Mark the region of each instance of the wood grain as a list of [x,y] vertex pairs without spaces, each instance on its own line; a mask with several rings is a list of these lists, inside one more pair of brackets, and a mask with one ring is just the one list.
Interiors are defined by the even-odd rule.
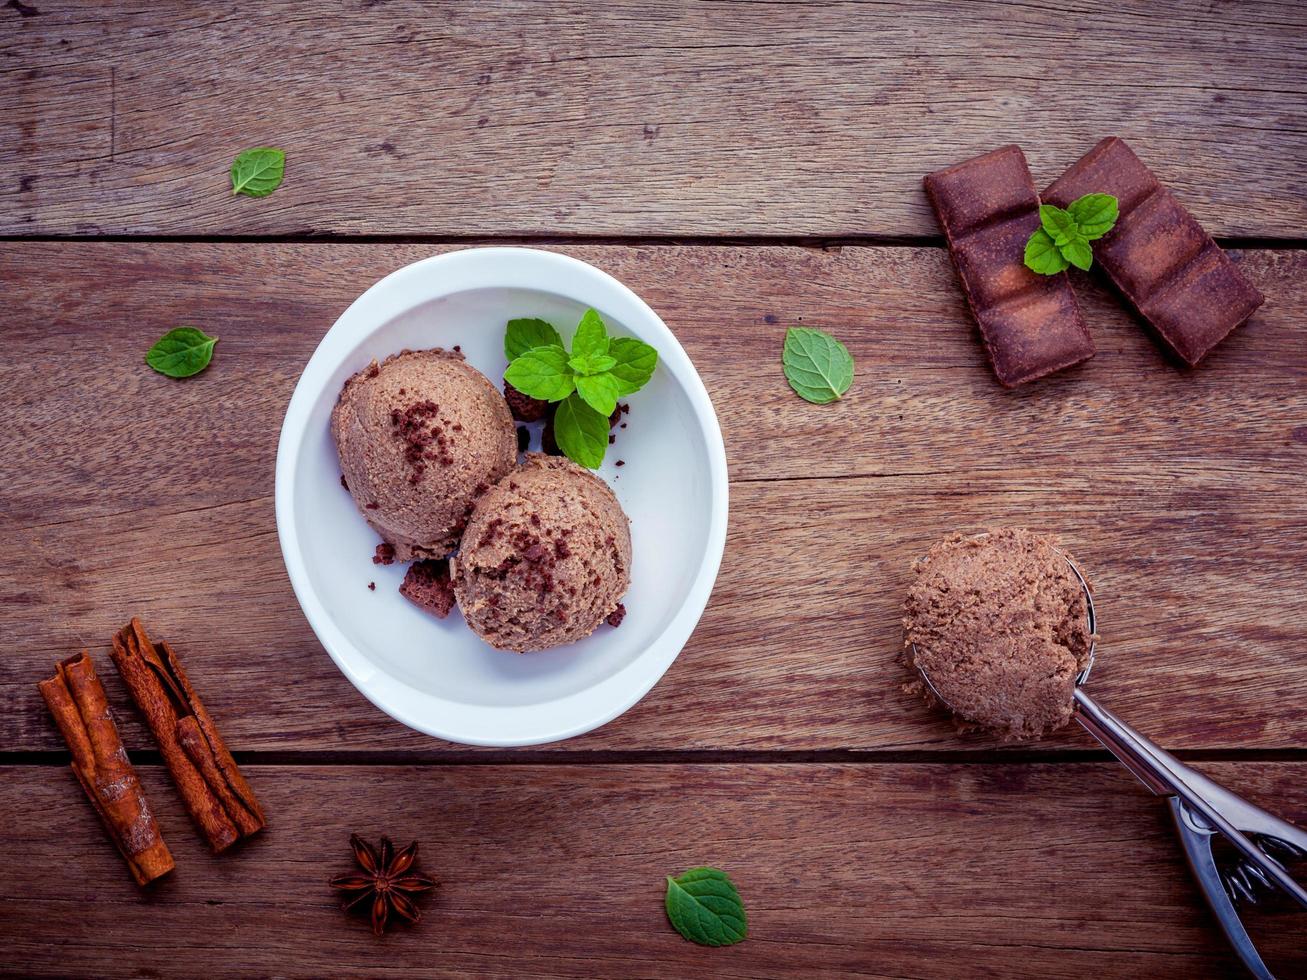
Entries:
[[[589,247],[569,250],[624,279],[660,311],[699,367],[721,416],[734,481],[727,557],[710,607],[686,651],[646,700],[617,722],[563,749],[947,749],[991,747],[953,736],[949,726],[900,692],[898,609],[911,561],[948,530],[1018,522],[1057,531],[1098,584],[1104,639],[1093,687],[1106,703],[1170,747],[1307,747],[1307,677],[1301,669],[1307,601],[1299,576],[1307,541],[1307,500],[1300,491],[1307,452],[1307,253],[1255,251],[1238,255],[1269,303],[1196,373],[1174,368],[1102,290],[1077,281],[1101,353],[1083,369],[1012,394],[989,376],[942,251],[894,248]],[[34,686],[54,661],[86,645],[101,654],[109,637],[133,612],[174,642],[233,748],[244,750],[399,749],[424,753],[447,748],[390,722],[352,689],[321,650],[296,607],[282,568],[273,523],[272,472],[279,421],[299,370],[329,324],[368,283],[433,249],[420,245],[12,244],[0,252],[9,315],[0,324],[0,486],[0,626],[9,642],[0,666],[0,750],[59,748]],[[836,330],[858,358],[853,394],[839,406],[811,407],[790,394],[774,365],[785,324],[798,320]],[[193,323],[223,338],[213,368],[181,384],[158,377],[141,362],[147,345],[175,323]],[[1091,747],[1078,730],[1047,743],[1056,749]],[[131,718],[122,725],[129,746],[150,745]],[[299,680],[291,693],[279,681],[289,663]]]
[[[1307,223],[1304,165],[1307,161],[1307,7],[1293,2],[1104,4],[1082,0],[1055,3],[695,3],[672,0],[547,4],[492,0],[472,5],[274,0],[234,10],[182,2],[73,4],[38,0],[0,7],[0,160],[0,234],[331,233],[454,235],[936,235],[919,183],[923,174],[1008,142],[1022,143],[1042,187],[1104,135],[1121,134],[1215,235],[1298,236]],[[234,154],[249,145],[286,147],[288,180],[271,199],[230,199],[227,171]]]
[[[7,769],[0,774],[0,841],[13,859],[0,870],[0,929],[7,971],[26,976],[276,976],[680,977],[1009,977],[1241,977],[1184,866],[1164,807],[1115,766],[1077,765],[524,766],[251,768],[249,775],[269,810],[269,829],[228,856],[213,859],[193,837],[160,769],[141,772],[179,867],[148,896],[135,890],[66,771],[51,767]],[[337,912],[325,880],[352,865],[346,838],[350,832],[421,841],[420,864],[441,881],[417,927],[375,939],[365,922]],[[708,950],[684,942],[667,925],[662,908],[664,876],[704,862],[724,868],[736,881],[748,908],[750,939],[730,949]],[[1307,816],[1307,766],[1298,763],[1208,766],[1214,777],[1300,821]],[[1278,908],[1248,918],[1268,961],[1286,978],[1307,970],[1302,916]]]

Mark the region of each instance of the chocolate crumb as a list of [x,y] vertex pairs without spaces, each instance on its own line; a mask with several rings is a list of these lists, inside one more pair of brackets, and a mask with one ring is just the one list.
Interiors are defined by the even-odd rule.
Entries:
[[518,426],[516,430],[517,436],[517,445],[519,453],[523,453],[528,450],[530,442],[530,431],[524,426]]
[[561,456],[563,455],[557,444],[555,436],[553,419],[552,416],[546,424],[542,433],[541,442],[542,451],[548,455],[553,456]]
[[340,477],[340,485],[348,492],[349,488],[345,478],[343,474]]
[[454,345],[453,351],[457,353],[462,353],[461,345]]
[[614,427],[617,424],[621,417],[621,408],[619,405],[615,405],[615,407],[608,419],[610,429]]
[[614,611],[606,617],[606,621],[610,626],[615,628],[620,626],[626,615],[626,609],[623,603],[619,603]]
[[620,410],[623,414],[629,414],[630,408],[629,403],[623,403],[618,406]]
[[520,422],[532,422],[541,420],[546,416],[549,406],[548,402],[528,396],[518,390],[505,379],[504,384],[504,394],[513,418]]
[[627,427],[627,423],[625,422],[621,422],[619,428],[622,429],[626,429]]
[[625,461],[620,459],[615,462],[615,466],[620,467],[625,466]]
[[368,589],[375,592],[376,586],[375,582],[368,582]]
[[393,564],[395,560],[395,549],[393,545],[386,542],[377,545],[372,560],[374,564],[387,565]]
[[411,563],[399,590],[402,596],[439,618],[446,618],[455,605],[455,597],[447,559],[427,559]]
[[616,437],[612,433],[608,437],[608,442],[610,445],[615,444]]

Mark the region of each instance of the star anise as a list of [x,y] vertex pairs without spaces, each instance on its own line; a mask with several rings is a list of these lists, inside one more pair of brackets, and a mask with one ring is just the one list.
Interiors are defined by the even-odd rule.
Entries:
[[346,893],[346,899],[342,906],[343,910],[364,909],[370,901],[370,913],[374,934],[382,935],[392,913],[415,923],[420,917],[420,913],[410,896],[433,889],[437,883],[433,877],[413,869],[419,845],[415,842],[396,854],[389,837],[382,837],[379,851],[356,834],[352,834],[350,841],[357,864],[363,869],[362,873],[347,873],[336,876],[329,882],[332,887]]

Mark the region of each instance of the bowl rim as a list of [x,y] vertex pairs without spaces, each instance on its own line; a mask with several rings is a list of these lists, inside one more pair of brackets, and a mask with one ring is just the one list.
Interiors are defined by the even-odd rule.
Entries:
[[[627,711],[655,685],[683,649],[705,609],[719,570],[727,538],[729,484],[724,442],[715,411],[704,384],[679,341],[654,310],[618,279],[588,263],[563,253],[515,246],[463,248],[424,258],[395,270],[365,290],[338,318],[322,338],[299,377],[287,407],[278,443],[275,471],[275,512],[280,549],[293,591],[309,625],[337,667],[372,704],[402,724],[429,735],[461,744],[503,747],[541,744],[566,739],[596,729]],[[417,304],[457,293],[486,288],[528,289],[567,297],[599,309],[630,326],[659,350],[660,368],[670,371],[688,398],[705,446],[710,496],[710,513],[702,560],[682,606],[657,636],[627,665],[598,683],[556,699],[531,705],[497,706],[471,705],[420,692],[378,670],[335,623],[311,584],[296,525],[294,495],[296,464],[303,449],[312,410],[343,361],[380,326]],[[540,715],[534,722],[524,721],[526,714]]]

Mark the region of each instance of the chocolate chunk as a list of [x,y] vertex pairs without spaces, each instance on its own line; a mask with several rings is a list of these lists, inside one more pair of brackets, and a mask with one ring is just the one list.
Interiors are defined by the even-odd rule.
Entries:
[[1264,298],[1186,210],[1119,137],[1104,138],[1046,190],[1043,196],[1047,202],[1064,207],[1087,193],[1108,193],[1118,198],[1119,216],[1115,227],[1094,244],[1094,257],[1127,301],[1181,360],[1192,367],[1263,304]]
[[614,611],[606,617],[606,621],[610,626],[615,628],[621,625],[626,615],[626,609],[623,603],[619,603]]
[[521,422],[533,422],[544,418],[548,412],[549,402],[533,398],[520,392],[505,380],[504,384],[504,395],[514,419]]
[[425,610],[442,619],[448,616],[455,604],[455,596],[447,560],[426,559],[412,563],[409,567],[399,591],[406,598]]
[[1012,145],[928,175],[923,183],[948,241],[949,250],[988,351],[995,375],[1004,386],[1014,387],[1084,361],[1093,355],[1094,347],[1065,273],[1045,277],[1024,266],[1024,249],[1028,238],[1040,226],[1039,201],[1024,155],[1018,146]]
[[563,454],[559,448],[556,441],[552,415],[542,431],[541,445],[542,451],[548,455],[553,456],[562,456]]

